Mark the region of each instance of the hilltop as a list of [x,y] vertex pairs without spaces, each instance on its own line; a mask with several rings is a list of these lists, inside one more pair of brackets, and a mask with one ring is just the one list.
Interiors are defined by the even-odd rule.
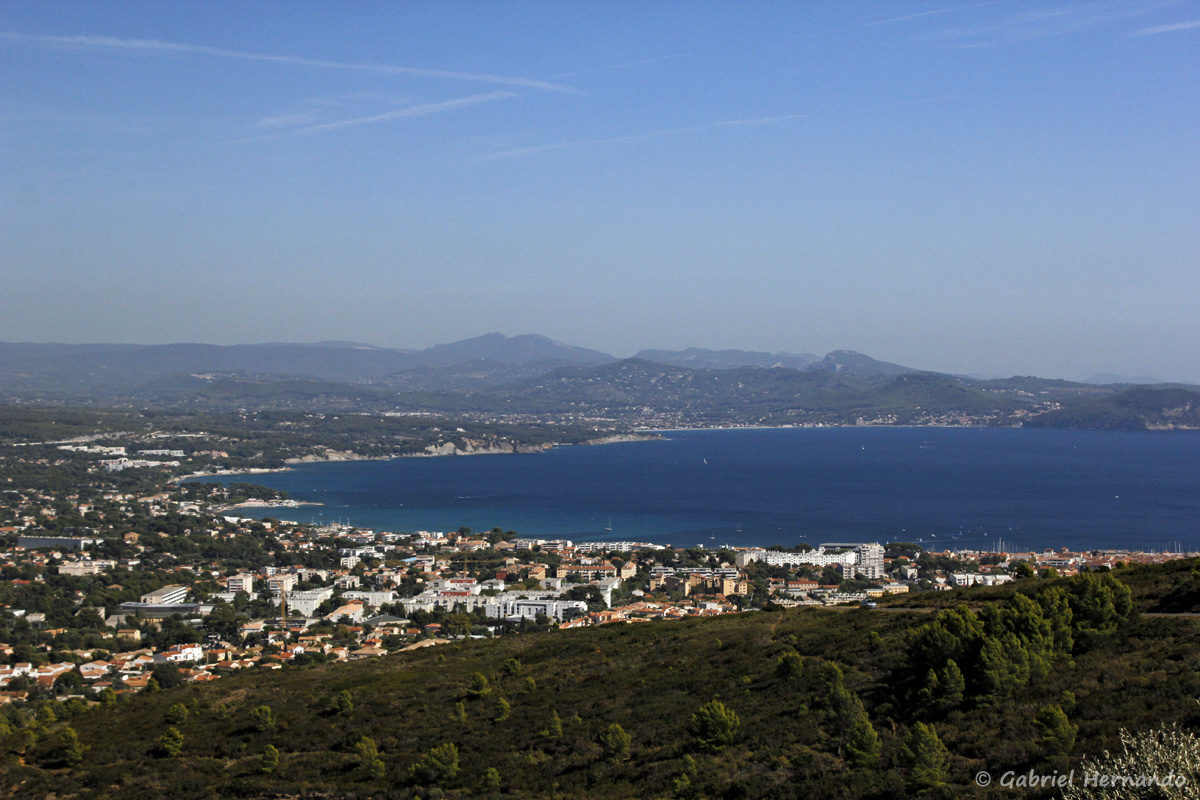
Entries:
[[533,335],[508,336],[495,333],[419,350],[386,348],[350,342],[216,346],[203,344],[125,345],[0,344],[0,402],[219,412],[254,410],[478,415],[489,421],[515,417],[573,423],[602,421],[632,428],[731,425],[854,425],[859,424],[1036,426],[1138,430],[1200,428],[1200,392],[1189,386],[1132,387],[1126,384],[1098,385],[1032,377],[984,379],[927,371],[884,361],[850,350],[836,350],[821,357],[802,353],[729,350],[644,350],[631,360]]
[[[1148,729],[1165,721],[1200,722],[1200,711],[1189,699],[1200,694],[1200,623],[1189,617],[1138,617],[1129,597],[1146,609],[1166,595],[1197,597],[1200,581],[1195,561],[1060,580],[1023,580],[1007,598],[958,592],[944,611],[846,609],[766,611],[687,621],[620,625],[445,644],[360,663],[303,666],[236,675],[211,684],[140,694],[35,725],[33,739],[15,730],[3,739],[3,785],[15,797],[329,797],[829,797],[962,796],[981,792],[972,777],[980,770],[1065,770],[1115,744],[1119,728]],[[84,745],[81,761],[71,754],[74,740]]]

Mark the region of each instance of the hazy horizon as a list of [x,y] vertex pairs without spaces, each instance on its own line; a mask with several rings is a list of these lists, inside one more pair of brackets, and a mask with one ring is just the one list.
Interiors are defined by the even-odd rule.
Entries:
[[1053,4],[998,1],[961,3],[722,4],[307,4],[296,6],[54,2],[0,5],[0,255],[0,341],[210,343],[351,341],[418,349],[498,330],[527,332],[625,357],[643,349],[711,348],[824,353],[838,348],[938,372],[1085,378],[1102,372],[1200,384],[1200,128],[1200,3],[1123,0]]

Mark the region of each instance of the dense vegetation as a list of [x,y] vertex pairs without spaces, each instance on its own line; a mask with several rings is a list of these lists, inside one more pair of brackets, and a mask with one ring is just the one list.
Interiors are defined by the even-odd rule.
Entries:
[[32,470],[61,475],[63,470],[74,468],[82,477],[88,465],[83,459],[73,464],[51,463],[52,470],[38,466],[38,459],[58,461],[64,456],[52,446],[36,444],[86,438],[92,443],[106,446],[149,447],[183,450],[186,458],[218,450],[224,455],[204,457],[226,467],[277,467],[287,459],[333,452],[353,452],[360,456],[381,458],[425,452],[427,447],[451,444],[463,451],[474,447],[498,447],[504,449],[534,449],[560,443],[581,443],[617,432],[613,427],[562,423],[468,421],[428,415],[392,415],[357,413],[311,413],[283,410],[265,410],[254,412],[213,412],[172,409],[94,410],[0,406],[0,445],[21,443],[22,447],[0,454],[10,465],[6,470]]
[[314,665],[235,676],[206,687],[183,687],[103,702],[100,707],[8,708],[0,748],[4,787],[20,797],[280,797],[311,793],[325,797],[861,797],[1003,795],[1012,789],[980,789],[973,781],[977,770],[1053,771],[1118,747],[1121,729],[1146,730],[1171,721],[1193,729],[1200,721],[1200,627],[1191,617],[1137,617],[1136,608],[1200,589],[1199,572],[1192,563],[1021,583],[1009,596],[936,611],[867,609],[766,611],[676,623],[651,623],[509,636],[494,641],[456,643],[348,665]]

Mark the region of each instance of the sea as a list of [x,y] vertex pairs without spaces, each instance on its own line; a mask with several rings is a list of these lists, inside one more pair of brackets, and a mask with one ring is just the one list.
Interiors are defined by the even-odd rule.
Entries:
[[241,509],[239,514],[322,524],[339,522],[382,531],[511,530],[522,536],[587,541],[637,541],[684,547],[761,546],[873,541],[920,543],[928,549],[1039,550],[1047,548],[1200,551],[1200,432],[1113,432],[1007,429],[856,427],[663,431],[661,440],[557,447],[542,453],[434,457],[302,464],[286,471],[205,479],[242,480],[286,490],[293,499],[321,505]]

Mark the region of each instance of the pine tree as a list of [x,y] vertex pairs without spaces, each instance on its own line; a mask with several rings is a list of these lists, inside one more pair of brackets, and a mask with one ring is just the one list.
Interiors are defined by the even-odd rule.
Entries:
[[268,705],[262,705],[252,709],[249,715],[251,722],[257,731],[264,732],[273,728],[275,724],[275,721],[272,708]]
[[1077,730],[1077,726],[1071,723],[1065,712],[1057,705],[1050,705],[1041,709],[1035,717],[1035,722],[1040,734],[1040,742],[1044,751],[1050,756],[1069,755],[1074,746]]
[[613,723],[600,735],[599,740],[606,758],[614,761],[623,759],[628,757],[631,747],[631,738],[618,723]]
[[955,661],[950,658],[943,669],[940,681],[940,700],[946,707],[956,707],[963,702],[966,685],[964,675]]
[[60,744],[60,748],[64,761],[71,765],[80,763],[83,759],[84,749],[75,730],[71,726],[67,726],[59,733]]
[[384,763],[378,756],[377,744],[372,737],[362,737],[355,746],[359,757],[359,770],[364,777],[375,780],[381,779],[386,771]]
[[913,727],[908,743],[911,760],[910,778],[913,785],[920,789],[930,789],[941,785],[944,781],[949,753],[939,738],[933,726],[918,722]]
[[182,703],[175,703],[170,706],[167,711],[166,716],[167,721],[172,724],[177,725],[186,721],[189,715],[187,707]]
[[412,774],[418,781],[428,784],[443,783],[454,779],[459,774],[459,755],[458,748],[452,743],[447,742],[432,748],[424,754],[420,760],[412,767]]
[[703,705],[692,715],[689,727],[697,742],[704,749],[715,751],[733,743],[737,740],[741,723],[737,713],[715,699]]
[[882,748],[880,739],[865,712],[856,716],[847,735],[846,746],[847,755],[850,762],[856,768],[872,767],[878,762]]
[[177,727],[171,726],[166,731],[160,739],[160,746],[165,754],[171,757],[177,756],[181,751],[184,741],[184,737],[181,731]]

